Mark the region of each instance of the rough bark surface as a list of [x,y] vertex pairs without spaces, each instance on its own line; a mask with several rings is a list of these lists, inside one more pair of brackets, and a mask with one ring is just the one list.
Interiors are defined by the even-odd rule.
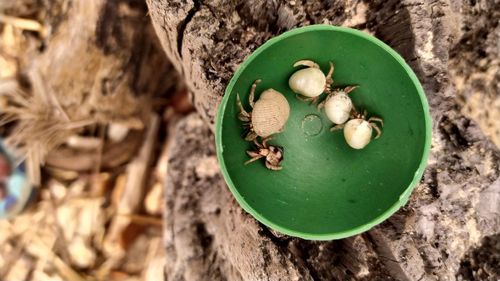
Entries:
[[217,164],[213,134],[204,121],[196,114],[192,114],[179,123],[174,133],[174,139],[169,154],[168,182],[166,187],[165,238],[167,251],[166,272],[167,280],[371,280],[371,276],[390,278],[389,274],[380,262],[370,237],[366,235],[330,242],[313,242],[289,237],[273,232],[259,223],[241,209],[232,196],[225,184]]
[[459,44],[454,45],[450,53],[450,75],[451,81],[457,90],[459,104],[462,106],[462,112],[476,120],[485,133],[500,147],[500,25],[498,19],[500,15],[500,1],[481,1],[476,5],[464,6],[462,23],[465,29]]
[[134,123],[134,118],[140,118],[142,104],[138,100],[147,98],[154,93],[163,92],[167,87],[164,77],[171,74],[169,63],[162,55],[160,46],[154,36],[154,31],[145,16],[147,12],[144,1],[132,0],[92,0],[67,3],[63,1],[53,1],[53,15],[45,17],[47,21],[52,21],[50,35],[45,39],[43,52],[33,52],[29,66],[30,70],[42,73],[46,89],[52,93],[71,119],[78,120],[91,116],[98,121],[105,123],[114,121]]
[[[193,101],[201,117],[191,116],[179,124],[170,158],[166,229],[168,262],[166,269],[166,280],[454,280],[467,277],[460,274],[460,267],[467,251],[480,245],[483,238],[500,232],[500,153],[474,122],[463,116],[456,98],[456,87],[450,81],[450,61],[462,55],[460,48],[468,39],[472,45],[482,43],[494,48],[494,43],[484,43],[484,36],[472,36],[468,26],[471,19],[480,18],[485,20],[475,23],[474,28],[490,30],[496,21],[485,15],[498,6],[499,1],[415,0],[362,2],[353,0],[335,1],[158,1],[148,0],[151,17],[166,54],[184,77],[193,94]],[[310,242],[274,233],[245,214],[232,198],[218,170],[212,167],[216,164],[211,130],[217,105],[233,72],[248,54],[267,39],[291,28],[314,23],[328,23],[355,27],[370,32],[396,49],[412,67],[423,84],[430,104],[433,121],[433,138],[431,156],[423,179],[412,195],[409,203],[393,217],[365,234],[343,240],[327,242]],[[499,83],[498,76],[494,76],[489,83]],[[468,73],[481,70],[475,64]]]

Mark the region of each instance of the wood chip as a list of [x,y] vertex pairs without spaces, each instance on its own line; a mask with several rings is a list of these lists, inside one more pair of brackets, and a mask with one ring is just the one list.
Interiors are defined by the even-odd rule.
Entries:
[[44,242],[36,238],[35,237],[34,242],[39,244],[41,249],[45,252],[46,257],[51,261],[60,274],[65,280],[80,281],[86,281],[82,276],[75,271],[72,267],[67,264],[52,251],[52,247],[47,246]]
[[159,182],[156,182],[148,193],[144,201],[145,209],[149,214],[154,215],[161,215],[161,213],[163,209],[163,202],[164,204],[163,195],[164,197],[163,188],[163,184]]
[[25,30],[35,31],[40,33],[42,37],[46,36],[47,34],[47,29],[43,27],[43,25],[36,21],[32,20],[9,16],[2,14],[0,14],[0,22],[2,23],[9,24],[17,28],[19,28]]
[[111,201],[113,206],[118,206],[119,202],[123,195],[127,180],[127,174],[123,173],[116,178],[113,190],[111,197]]
[[5,280],[26,280],[28,277],[32,268],[34,267],[33,261],[34,260],[25,255],[24,254],[23,256],[16,261],[10,269],[9,267],[9,273],[6,275]]
[[163,276],[164,272],[164,268],[166,260],[163,249],[162,244],[162,238],[154,238],[150,243],[148,251],[148,255],[146,259],[147,268],[143,271],[142,280],[147,281],[158,281],[159,276]]
[[91,186],[90,195],[93,197],[104,197],[108,191],[109,185],[110,185],[111,175],[110,173],[100,173],[92,175]]
[[102,144],[102,140],[98,138],[94,137],[87,137],[76,135],[71,135],[66,141],[66,143],[69,147],[77,149],[88,150],[95,150],[99,148]]
[[82,236],[77,236],[68,244],[68,250],[72,261],[74,265],[80,268],[91,268],[95,264],[96,260],[96,254],[93,248],[89,244],[89,243],[84,240]]
[[[123,215],[131,215],[137,212],[141,206],[144,195],[144,188],[145,182],[148,177],[150,170],[150,163],[153,154],[159,128],[160,120],[156,114],[152,114],[149,126],[147,129],[146,136],[138,155],[127,165],[127,179],[122,193],[117,205],[116,212]],[[122,234],[130,224],[132,220],[126,216],[116,216],[112,221],[107,235],[104,242],[104,250],[108,256],[112,256],[117,253],[122,255],[124,251],[123,245],[120,245]]]
[[120,142],[124,140],[130,130],[129,127],[119,123],[112,123],[108,126],[107,131],[107,135],[109,139],[113,142]]
[[159,117],[156,115],[152,115],[146,135],[146,137],[137,157],[132,160],[127,167],[127,173],[128,177],[123,196],[118,206],[118,213],[123,214],[128,214],[133,213],[140,207],[143,196],[145,179],[147,178],[151,157],[154,151],[154,147],[159,128]]
[[67,187],[63,184],[55,179],[51,179],[47,184],[50,192],[51,197],[57,202],[61,201],[66,197],[67,193]]
[[71,181],[75,180],[79,177],[79,173],[78,173],[74,171],[63,169],[52,167],[45,167],[44,169],[50,176],[63,181]]

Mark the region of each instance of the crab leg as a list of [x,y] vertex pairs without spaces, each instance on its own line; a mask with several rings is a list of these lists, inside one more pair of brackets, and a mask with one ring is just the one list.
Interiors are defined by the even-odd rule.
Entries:
[[381,131],[379,127],[374,123],[370,123],[371,127],[374,128],[377,134],[376,133],[375,139],[378,139],[380,137],[381,133]]
[[255,81],[252,85],[249,97],[249,103],[252,109],[254,106],[254,101],[255,91],[258,83],[259,84],[261,81],[261,79],[257,79],[259,80],[255,80]]
[[305,66],[315,68],[319,68],[319,65],[316,63],[310,60],[300,60],[296,62],[295,62],[293,66],[294,67],[301,66]]
[[270,137],[266,137],[268,138],[264,138],[262,142],[262,147],[267,148],[268,148],[268,146],[267,142],[273,139]]
[[[264,157],[265,156],[263,156],[259,154],[256,154],[258,155],[249,160],[244,163],[244,165],[246,165],[258,160]],[[248,154],[248,151],[247,152]]]
[[246,152],[247,154],[248,155],[253,158],[261,156],[262,158],[262,155],[254,151],[247,150]]
[[316,103],[319,98],[319,96],[313,98],[309,97],[304,97],[298,94],[296,94],[296,98],[304,102],[309,102],[309,104],[313,104]]
[[312,99],[311,98],[307,98],[302,96],[298,94],[294,95],[296,96],[296,98],[304,102],[308,102]]
[[258,148],[260,148],[264,147],[264,146],[258,143],[257,139],[254,139],[253,141],[254,145]]
[[330,98],[332,94],[330,92],[327,97],[321,102],[317,105],[317,109],[320,110],[325,106],[326,101]]
[[340,130],[344,128],[345,124],[340,124],[333,126],[330,130],[330,131],[334,132],[332,131]]
[[310,104],[314,104],[317,103],[317,102],[320,97],[321,96],[317,96],[313,98],[312,98],[310,102]]
[[360,86],[357,85],[355,86],[349,86],[345,87],[343,91],[347,94],[348,94]]
[[333,80],[331,76],[333,75],[334,70],[334,66],[332,62],[329,62],[330,68],[326,76],[326,83],[325,90],[328,89],[329,89],[330,85],[333,84]]
[[252,130],[251,129],[245,137],[245,140],[248,141],[252,141],[256,139],[257,138],[257,134]]
[[281,170],[282,168],[282,166],[277,166],[273,165],[266,161],[265,164],[268,169],[278,171],[276,170]]
[[378,122],[383,126],[384,126],[384,122],[383,119],[376,117],[371,117],[367,120],[370,122],[374,122],[372,121]]
[[238,92],[237,97],[237,105],[240,111],[238,115],[238,119],[241,121],[245,122],[249,122],[251,118],[251,115],[243,108]]
[[359,113],[355,107],[354,104],[351,110],[350,117],[351,119],[355,119],[359,117],[360,114]]

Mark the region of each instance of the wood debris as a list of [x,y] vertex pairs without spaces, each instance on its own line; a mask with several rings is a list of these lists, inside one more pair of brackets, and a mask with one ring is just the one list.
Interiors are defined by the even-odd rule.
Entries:
[[6,15],[2,14],[0,14],[0,23],[2,23],[10,25],[23,30],[35,31],[40,33],[43,38],[47,35],[47,29],[41,24],[37,21],[29,19],[25,19]]
[[[100,47],[94,38],[100,6],[104,1],[81,2],[77,5],[66,0],[46,1],[21,0],[10,3],[0,2],[0,132],[25,160],[30,177],[39,188],[35,199],[29,210],[9,220],[0,221],[0,280],[52,281],[73,280],[78,281],[109,280],[162,280],[165,260],[162,243],[163,186],[166,180],[169,130],[178,119],[193,110],[186,89],[181,86],[177,75],[165,57],[160,45],[155,39],[153,30],[140,8],[123,3],[116,7],[116,11],[127,16],[120,18],[124,41],[119,50],[105,55],[102,48],[115,48],[111,38]],[[54,30],[51,16],[61,18]],[[141,52],[135,52],[133,45],[141,41]],[[81,53],[88,57],[83,62]]]
[[14,218],[10,221],[0,221],[0,271],[0,275],[13,280],[37,281],[42,280],[139,280],[152,281],[163,275],[163,268],[165,260],[162,244],[162,233],[163,221],[161,214],[163,207],[163,188],[167,166],[165,153],[168,149],[168,141],[157,143],[160,126],[164,122],[153,114],[140,150],[125,168],[95,174],[91,172],[80,173],[53,167],[46,174],[48,178],[42,182],[39,199],[32,210]]

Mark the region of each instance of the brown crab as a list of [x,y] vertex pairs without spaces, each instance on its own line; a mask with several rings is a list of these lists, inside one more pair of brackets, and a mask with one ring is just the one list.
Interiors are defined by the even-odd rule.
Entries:
[[254,151],[249,151],[251,150],[246,151],[249,156],[253,158],[245,162],[245,165],[253,162],[265,157],[265,164],[268,169],[273,170],[281,170],[282,168],[281,163],[284,157],[283,148],[279,146],[268,145],[267,142],[271,139],[268,138],[264,140],[260,145],[256,139],[254,139],[254,143],[257,149]]

